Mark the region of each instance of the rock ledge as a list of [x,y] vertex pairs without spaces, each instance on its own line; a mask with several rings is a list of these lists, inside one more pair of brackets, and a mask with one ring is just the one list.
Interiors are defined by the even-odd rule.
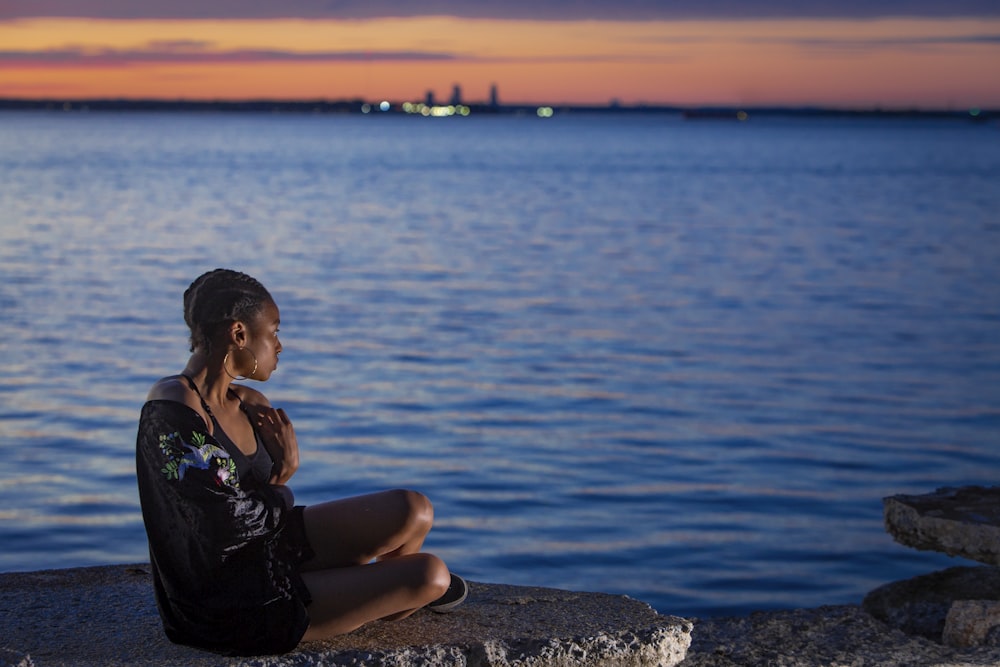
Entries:
[[132,565],[0,574],[0,667],[109,667],[121,665],[282,667],[287,666],[465,666],[500,667],[511,665],[527,667],[598,666],[674,666],[683,660],[691,641],[691,622],[657,613],[649,605],[624,596],[470,582],[470,598],[458,611],[444,616],[423,611],[397,623],[374,623],[333,641],[304,643],[291,654],[250,658],[227,658],[172,644],[164,637],[153,599],[148,565]]
[[883,499],[886,530],[901,544],[922,550],[933,550],[978,561],[990,565],[1000,565],[1000,487],[965,486],[956,488],[950,487],[939,488],[933,493],[918,495],[897,495]]

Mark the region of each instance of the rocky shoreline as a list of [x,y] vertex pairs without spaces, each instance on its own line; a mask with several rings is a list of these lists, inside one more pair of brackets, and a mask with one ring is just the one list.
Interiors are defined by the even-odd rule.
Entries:
[[681,667],[730,667],[738,665],[769,665],[794,667],[851,666],[907,667],[912,666],[954,667],[1000,665],[1000,566],[1000,487],[969,487],[941,488],[930,494],[891,496],[883,499],[886,530],[902,545],[923,550],[934,550],[986,564],[979,567],[956,567],[879,587],[865,596],[862,604],[755,614],[741,618],[711,619],[694,623],[692,644]]
[[374,624],[334,642],[307,643],[288,655],[243,659],[222,657],[171,644],[162,634],[153,601],[148,566],[140,564],[0,574],[0,667],[113,667],[131,665],[202,667],[365,666],[568,665],[719,667],[772,665],[785,667],[870,666],[891,667],[1000,665],[1000,646],[958,648],[900,630],[870,614],[861,604],[754,613],[743,617],[686,620],[658,614],[647,605],[624,596],[474,583],[469,608],[451,615],[420,614],[396,624]]
[[692,632],[692,643],[681,667],[935,667],[983,667],[1000,665],[1000,647],[954,648],[920,636],[909,635],[875,618],[860,605],[841,605],[798,610],[754,613],[744,617],[695,620]]

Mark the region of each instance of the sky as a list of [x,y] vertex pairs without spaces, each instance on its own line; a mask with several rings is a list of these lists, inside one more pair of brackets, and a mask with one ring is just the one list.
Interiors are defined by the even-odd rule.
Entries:
[[1000,109],[1000,0],[568,0],[152,0],[0,0],[0,97],[66,100],[107,98],[212,100],[278,99],[395,101],[447,100],[458,85],[465,103],[486,101],[495,85],[502,103],[553,104],[775,105],[897,109]]

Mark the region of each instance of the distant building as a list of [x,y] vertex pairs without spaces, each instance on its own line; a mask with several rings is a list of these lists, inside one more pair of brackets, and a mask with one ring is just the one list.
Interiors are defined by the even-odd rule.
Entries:
[[498,89],[496,84],[492,84],[490,91],[490,98],[489,102],[490,106],[494,108],[499,107]]
[[451,105],[458,106],[462,104],[461,87],[456,84],[453,88],[452,95],[450,103]]
[[434,92],[432,90],[428,90],[425,97],[425,104],[427,107],[431,107],[435,106]]

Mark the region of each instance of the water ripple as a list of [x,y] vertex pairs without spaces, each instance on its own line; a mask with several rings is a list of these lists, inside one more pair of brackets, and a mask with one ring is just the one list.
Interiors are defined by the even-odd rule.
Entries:
[[661,119],[568,118],[547,125],[511,117],[419,126],[391,119],[10,113],[0,119],[0,331],[6,359],[0,370],[0,440],[7,464],[0,474],[0,571],[135,561],[147,557],[133,473],[135,422],[149,383],[182,367],[188,350],[179,297],[194,275],[222,264],[248,270],[269,285],[282,308],[283,363],[265,390],[294,420],[305,460],[293,487],[301,503],[394,487],[421,488],[435,502],[437,525],[426,545],[475,580],[629,593],[667,612],[697,615],[853,601],[879,583],[951,564],[951,560],[895,546],[881,526],[881,497],[957,484],[994,482],[1000,461],[999,261],[1000,136],[979,125],[841,122],[696,125]]

